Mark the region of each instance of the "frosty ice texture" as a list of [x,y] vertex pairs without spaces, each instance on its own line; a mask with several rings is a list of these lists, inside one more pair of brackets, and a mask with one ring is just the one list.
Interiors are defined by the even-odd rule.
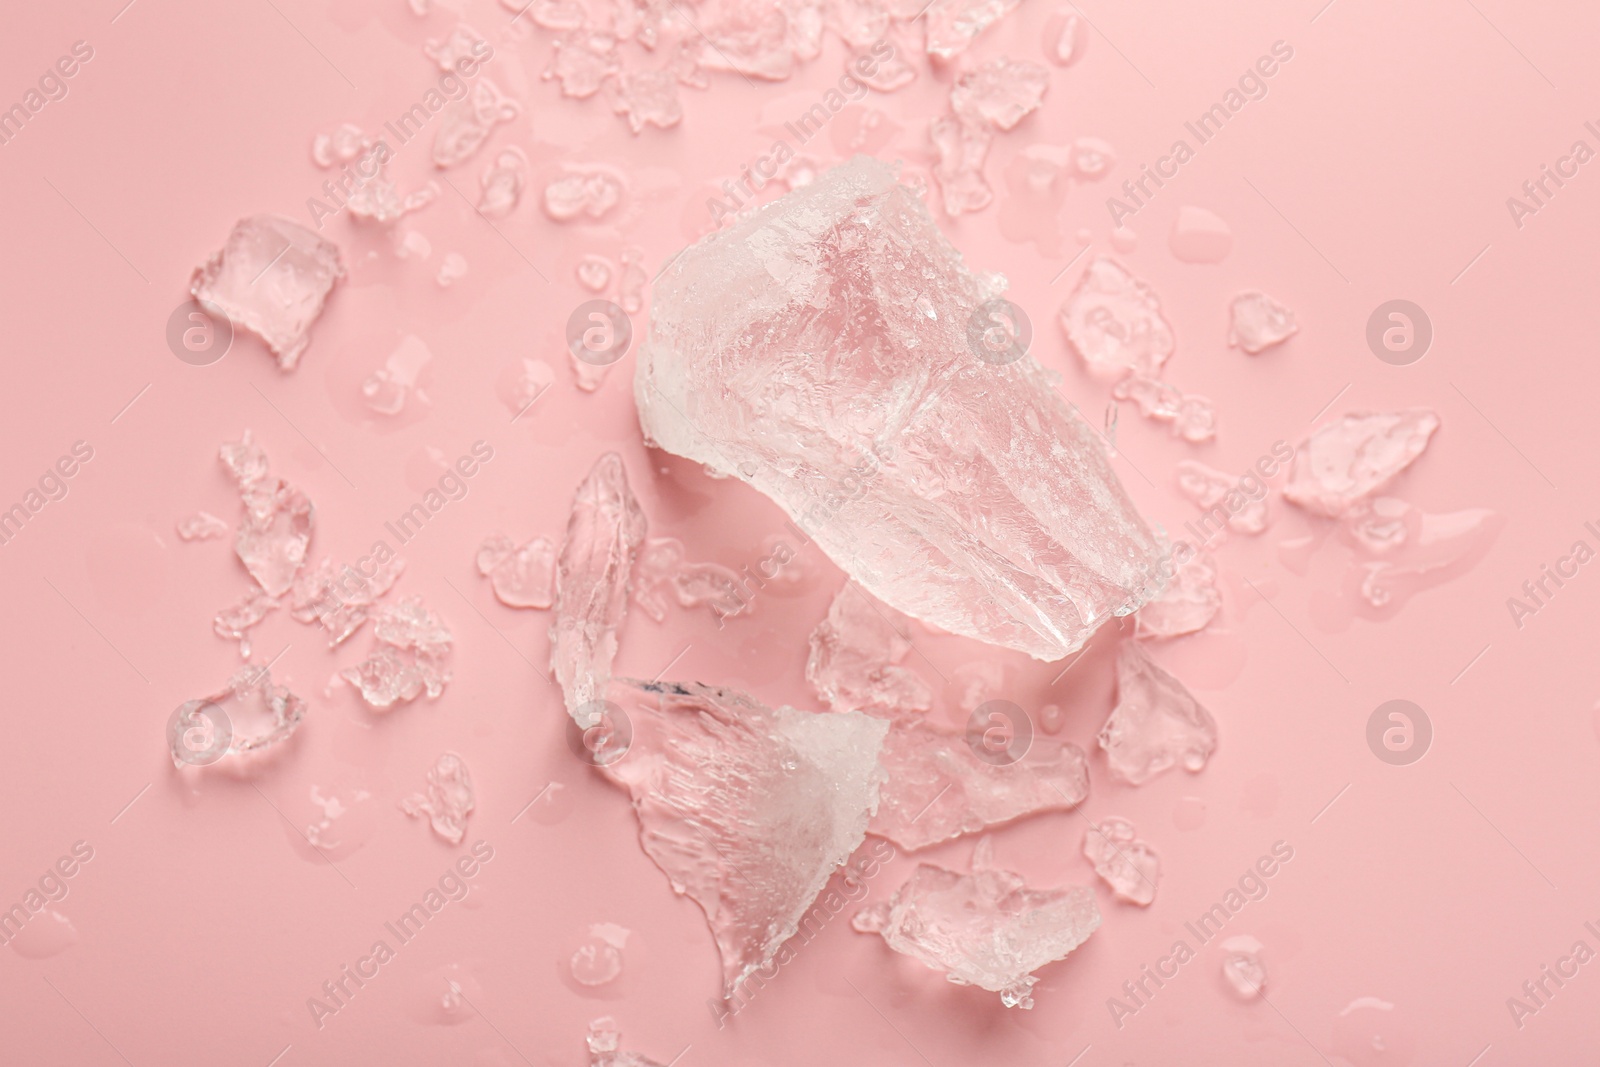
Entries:
[[1159,858],[1146,842],[1138,839],[1133,823],[1119,818],[1107,818],[1084,833],[1083,851],[1100,877],[1110,888],[1117,899],[1147,907],[1155,898],[1160,866]]
[[564,693],[568,711],[583,728],[594,725],[594,715],[579,712],[604,690],[616,652],[616,633],[626,613],[631,575],[637,553],[647,531],[647,520],[629,486],[622,460],[615,452],[602,455],[576,491],[556,572],[555,616],[550,634],[552,669]]
[[1030,356],[999,365],[980,359],[972,327],[981,305],[1001,291],[997,280],[973,277],[913,192],[897,183],[889,165],[859,156],[705,239],[675,259],[654,285],[651,333],[640,353],[634,391],[646,436],[668,450],[744,479],[776,500],[854,580],[886,603],[943,629],[1054,660],[1073,652],[1107,619],[1132,612],[1159,590],[1160,545],[1128,500],[1091,428],[1072,412]]
[[1231,304],[1232,322],[1229,343],[1252,355],[1285,341],[1299,329],[1291,310],[1279,304],[1266,294],[1259,291],[1248,291],[1235,296]]
[[884,742],[880,762],[890,778],[881,790],[881,805],[868,830],[910,851],[1039,812],[1069,810],[1084,800],[1090,788],[1085,754],[1077,745],[1035,737],[1022,761],[1000,765],[979,758],[967,736],[939,730],[921,721],[894,721]]
[[831,603],[827,617],[811,634],[806,676],[820,697],[836,711],[869,710],[893,714],[928,712],[934,696],[929,685],[916,671],[898,665],[910,651],[909,620],[893,609],[875,603],[868,594],[853,582],[847,582]]
[[467,817],[475,806],[475,794],[470,773],[459,755],[448,751],[442,754],[428,773],[426,793],[413,795],[400,802],[401,810],[413,817],[427,817],[434,832],[451,843],[458,844],[464,839]]
[[328,632],[328,647],[336,647],[357,630],[369,617],[368,609],[393,586],[404,568],[404,561],[398,557],[389,556],[376,562],[372,575],[364,575],[349,564],[336,568],[332,560],[325,557],[316,568],[303,571],[294,580],[290,614],[302,623],[318,622]]
[[536,537],[520,547],[509,537],[503,534],[495,534],[486,539],[478,549],[476,561],[480,574],[490,578],[496,596],[505,606],[521,608],[549,608],[553,602],[552,584],[555,568],[555,547],[546,537]]
[[328,293],[345,272],[337,247],[303,226],[282,217],[262,214],[243,219],[234,226],[223,248],[192,275],[190,292],[203,306],[260,336],[276,356],[280,370],[293,370],[309,342],[309,328],[322,311]]
[[430,699],[437,698],[451,679],[452,636],[441,620],[424,606],[420,597],[414,596],[397,604],[377,607],[374,629],[376,643],[365,661],[341,672],[343,678],[359,688],[364,700],[375,709],[385,710],[398,703],[409,702],[425,691]]
[[1117,667],[1117,704],[1098,736],[1114,776],[1136,786],[1180,763],[1191,772],[1201,770],[1217,744],[1217,723],[1178,680],[1155,664],[1136,641],[1124,641],[1120,646]]
[[724,997],[775,955],[835,871],[863,841],[869,817],[877,807],[881,775],[877,759],[887,723],[859,713],[822,714],[765,706],[739,692],[693,684],[635,682],[617,679],[608,684],[605,696],[631,731],[624,755],[602,765],[602,773],[628,789],[639,821],[641,847],[668,876],[675,892],[689,895],[705,912],[723,962]]
[[1441,421],[1428,409],[1412,409],[1393,413],[1349,413],[1317,430],[1296,452],[1289,481],[1283,489],[1284,497],[1308,511],[1335,518],[1356,502],[1383,488],[1422,454]]
[[852,922],[857,931],[879,933],[892,949],[918,960],[930,968],[945,972],[949,981],[998,992],[1007,1007],[1032,1008],[1033,971],[1068,954],[1086,940],[1101,923],[1093,892],[1082,886],[1056,890],[1028,890],[1019,874],[992,868],[990,841],[985,837],[974,851],[972,874],[960,874],[928,863],[920,864],[890,900],[862,910]]
[[304,560],[314,524],[314,511],[308,497],[284,481],[269,475],[267,457],[247,429],[239,442],[226,443],[219,449],[219,459],[238,485],[241,499],[241,515],[235,536],[235,553],[266,594],[277,598],[289,591]]
[[1089,264],[1078,284],[1062,306],[1061,318],[1069,343],[1089,370],[1117,377],[1127,372],[1155,379],[1176,346],[1172,329],[1161,313],[1160,304],[1150,287],[1137,279],[1112,258],[1099,256]]

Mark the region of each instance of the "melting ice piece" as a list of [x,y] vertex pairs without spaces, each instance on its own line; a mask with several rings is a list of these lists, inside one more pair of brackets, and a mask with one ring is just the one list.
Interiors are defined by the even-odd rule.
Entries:
[[916,671],[899,665],[913,646],[908,638],[909,620],[894,609],[878,604],[855,582],[847,582],[833,599],[827,617],[811,634],[806,677],[818,694],[834,711],[871,710],[893,714],[926,712],[932,707],[933,693],[928,683]]
[[331,559],[326,558],[315,568],[301,572],[295,579],[292,592],[291,615],[302,623],[318,622],[328,633],[328,647],[336,647],[357,630],[369,617],[367,609],[392,588],[404,568],[404,560],[392,555],[380,553],[371,575],[366,575],[347,564],[337,569]]
[[1079,58],[1086,35],[1083,19],[1077,14],[1069,10],[1058,13],[1060,27],[1052,47],[1047,49],[1047,55],[1057,64],[1064,67],[1072,64]]
[[602,454],[576,492],[556,572],[555,616],[550,634],[552,669],[564,693],[569,714],[584,728],[594,725],[592,712],[583,709],[603,693],[616,654],[617,632],[626,613],[631,573],[649,524],[630,488],[621,458],[615,453]]
[[1242,1000],[1253,1000],[1259,996],[1266,980],[1266,972],[1260,957],[1262,946],[1255,938],[1245,935],[1228,938],[1221,945],[1226,954],[1222,964],[1222,973],[1229,986]]
[[584,215],[591,219],[601,219],[620,202],[626,190],[626,181],[622,174],[614,168],[601,165],[569,165],[564,168],[561,176],[551,181],[544,190],[543,201],[546,212],[556,221],[565,221]]
[[903,720],[892,723],[879,760],[890,778],[881,791],[882,803],[868,830],[910,851],[1040,812],[1070,810],[1087,797],[1089,786],[1086,755],[1078,745],[1035,737],[1022,760],[1004,765],[979,757],[969,736],[941,731],[925,723]]
[[1248,291],[1236,295],[1231,304],[1232,321],[1229,344],[1240,348],[1247,353],[1256,354],[1282,342],[1299,330],[1292,311],[1279,304],[1266,294],[1259,291]]
[[611,261],[605,257],[595,254],[585,254],[575,266],[574,273],[577,280],[585,289],[595,293],[604,292],[610,285],[615,269]]
[[1021,0],[935,0],[925,11],[925,46],[928,54],[942,60],[947,60],[963,52],[977,35],[1019,6]]
[[455,252],[450,252],[443,256],[436,277],[436,283],[442,288],[448,288],[456,281],[465,276],[468,270],[468,263],[463,256]]
[[610,33],[579,30],[555,42],[555,52],[549,65],[541,76],[544,80],[559,79],[563,96],[580,99],[593,96],[618,68],[617,39]]
[[496,125],[515,119],[522,111],[517,101],[504,95],[494,83],[486,78],[481,81],[463,98],[447,105],[441,115],[441,122],[434,140],[432,155],[435,164],[440,170],[453,166],[472,156],[488,138]]
[[479,213],[489,218],[502,218],[511,214],[517,206],[526,180],[528,161],[526,155],[517,147],[503,149],[483,175],[480,181],[482,189],[478,209]]
[[1110,257],[1098,257],[1089,264],[1078,284],[1061,307],[1061,320],[1071,346],[1091,372],[1119,375],[1127,371],[1155,379],[1176,346],[1172,329],[1161,313],[1160,302],[1151,289]]
[[292,736],[308,711],[305,702],[284,686],[273,686],[268,667],[247,664],[238,670],[223,689],[209,696],[189,701],[178,708],[168,725],[169,750],[176,767],[208,764],[228,754],[248,752],[272,746]]
[[1234,531],[1249,534],[1260,534],[1267,526],[1266,488],[1257,480],[1252,480],[1259,494],[1242,486],[1242,482],[1195,461],[1185,460],[1179,462],[1177,469],[1177,484],[1181,493],[1195,505],[1207,511],[1206,519],[1219,528],[1224,521]]
[[[1346,584],[1351,595],[1367,605],[1362,614],[1383,618],[1395,612],[1416,593],[1460,574],[1484,555],[1498,533],[1502,519],[1487,509],[1470,509],[1433,515],[1395,498],[1379,497],[1358,502],[1343,516],[1342,535],[1363,551],[1363,557],[1351,564]],[[1511,601],[1512,618],[1521,621],[1518,612],[1531,613],[1531,606],[1520,600]]]
[[418,386],[421,376],[433,357],[426,345],[419,337],[407,334],[388,356],[384,366],[376,370],[364,380],[361,390],[369,408],[382,415],[397,415],[404,409],[407,399],[413,395],[425,402],[427,397]]
[[728,568],[712,563],[687,563],[683,543],[676,538],[652,538],[646,542],[640,554],[633,599],[657,622],[665,620],[667,608],[666,594],[670,592],[679,604],[686,608],[709,606],[713,615],[719,620],[741,614],[750,607],[750,602],[744,597],[738,574]]
[[1086,832],[1082,850],[1100,877],[1110,888],[1117,899],[1147,907],[1155,898],[1160,866],[1159,858],[1146,842],[1137,839],[1134,824],[1119,818],[1108,818]]
[[1228,255],[1233,246],[1233,234],[1225,221],[1211,211],[1190,205],[1180,207],[1169,236],[1169,247],[1175,258],[1186,263],[1218,263]]
[[657,70],[625,70],[617,74],[608,84],[612,86],[611,99],[613,112],[627,117],[632,132],[637,135],[649,124],[664,129],[677,125],[682,119],[682,109],[678,94],[678,79],[671,69]]
[[1311,512],[1331,517],[1337,517],[1358,501],[1385,487],[1419,457],[1440,424],[1438,416],[1428,409],[1411,409],[1392,413],[1351,413],[1321,428],[1296,450],[1290,478],[1283,491],[1285,498]]
[[1196,443],[1212,440],[1216,434],[1216,413],[1214,405],[1210,399],[1196,394],[1189,394],[1184,396],[1173,425],[1174,433],[1185,440]]
[[969,121],[986,123],[999,130],[1011,130],[1025,117],[1039,107],[1049,86],[1049,71],[1037,64],[1000,57],[988,61],[960,76],[951,91],[951,103],[956,114]]
[[488,44],[479,32],[464,22],[457,22],[450,35],[443,41],[431,38],[427,39],[423,47],[423,54],[437,63],[441,71],[452,71],[458,63],[464,60],[474,64],[488,48]]
[[984,837],[974,851],[971,874],[963,875],[931,864],[921,863],[890,900],[861,910],[851,923],[857,931],[880,934],[891,948],[945,973],[951,983],[976,986],[999,993],[1006,1007],[1032,1008],[1031,988],[1037,981],[1032,972],[1051,962],[1064,958],[1091,935],[1102,921],[1091,889],[1081,887],[1051,890],[1029,890],[1020,875],[993,868],[991,841]]
[[459,755],[447,751],[441,755],[427,775],[427,790],[425,794],[415,794],[399,802],[401,810],[411,817],[427,816],[435,834],[456,845],[464,839],[468,814],[475,808],[475,795],[470,773]]
[[940,187],[944,209],[951,216],[981,210],[992,201],[993,193],[982,172],[993,134],[984,126],[953,115],[935,120],[930,127],[930,137],[940,157],[934,168],[934,176]]
[[998,281],[973,277],[912,191],[896,183],[890,166],[860,156],[710,236],[677,257],[654,284],[650,336],[640,352],[634,390],[646,437],[670,451],[743,478],[777,501],[849,575],[884,602],[940,628],[1052,660],[1076,651],[1107,618],[1130,613],[1160,590],[1160,544],[1128,501],[1092,429],[1072,412],[1029,356],[999,365],[981,360],[984,303],[999,292]]
[[241,655],[248,659],[250,654],[250,643],[248,631],[260,622],[268,613],[278,607],[277,600],[263,592],[259,587],[252,587],[239,602],[218,612],[214,619],[214,632],[224,639],[240,641]]
[[310,341],[309,328],[321,313],[331,288],[345,273],[337,247],[301,225],[278,216],[261,214],[237,222],[223,248],[192,274],[190,294],[206,308],[259,335],[276,356],[280,370],[292,371]]
[[869,817],[876,810],[882,773],[876,761],[888,723],[860,713],[820,714],[783,707],[772,709],[739,692],[700,685],[613,680],[605,691],[614,715],[632,730],[626,748],[609,759],[597,755],[602,772],[629,791],[639,823],[641,847],[667,875],[675,891],[690,896],[705,912],[723,962],[724,997],[775,956],[834,872],[863,841]]
[[363,698],[371,707],[382,710],[414,699],[425,690],[430,699],[437,698],[451,678],[450,664],[452,637],[442,621],[424,606],[418,595],[397,604],[377,608],[374,632],[376,643],[366,659],[355,667],[341,671],[341,676],[360,690]]
[[238,485],[241,498],[241,517],[235,535],[235,552],[253,578],[270,595],[277,598],[288,592],[304,560],[314,524],[314,508],[304,493],[268,473],[267,457],[246,429],[240,441],[222,444],[218,457]]
[[549,608],[553,602],[552,584],[555,566],[555,547],[547,538],[537,536],[519,548],[509,536],[496,534],[486,538],[478,550],[476,560],[479,573],[490,578],[496,596],[505,606],[523,608]]
[[1221,596],[1216,586],[1217,572],[1215,562],[1209,554],[1199,552],[1177,567],[1175,575],[1161,595],[1148,603],[1136,613],[1136,635],[1142,638],[1168,638],[1196,632],[1207,626],[1221,608]]
[[1074,140],[1071,147],[1071,160],[1074,174],[1080,178],[1094,182],[1105,176],[1116,163],[1116,153],[1112,146],[1103,140],[1089,137],[1081,137]]
[[225,521],[204,511],[179,519],[176,525],[178,536],[186,542],[224,537],[229,530]]
[[589,1025],[586,1043],[590,1056],[590,1067],[662,1067],[657,1062],[636,1053],[621,1051],[620,1044],[621,1032],[613,1018],[607,1016],[593,1020]]
[[1156,665],[1137,641],[1122,641],[1117,662],[1117,704],[1098,736],[1099,744],[1105,750],[1113,776],[1137,786],[1180,763],[1192,773],[1202,769],[1217,743],[1217,726],[1212,717],[1177,679]]

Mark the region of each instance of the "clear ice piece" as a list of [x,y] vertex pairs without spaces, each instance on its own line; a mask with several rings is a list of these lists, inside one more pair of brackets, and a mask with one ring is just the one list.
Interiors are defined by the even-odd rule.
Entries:
[[1213,559],[1208,553],[1197,553],[1177,566],[1175,575],[1161,595],[1144,605],[1136,614],[1136,635],[1142,638],[1169,638],[1197,632],[1210,623],[1221,608],[1221,595],[1216,586],[1217,570]]
[[1118,376],[1128,371],[1149,378],[1156,378],[1176,346],[1173,331],[1161,313],[1160,302],[1149,286],[1132,275],[1115,260],[1104,256],[1093,259],[1061,309],[1061,320],[1070,345],[1091,372]]
[[225,755],[255,751],[275,745],[291,737],[305,717],[308,705],[285,686],[273,686],[268,667],[247,664],[236,671],[224,688],[211,695],[184,703],[176,712],[168,730],[170,750],[175,766],[204,765]]
[[280,597],[289,591],[304,561],[314,525],[314,508],[304,493],[268,473],[268,460],[247,429],[239,442],[225,443],[219,451],[219,459],[238,484],[241,498],[241,516],[235,535],[235,553],[253,578],[269,596]]
[[436,168],[445,169],[458,164],[475,154],[487,140],[496,125],[516,119],[522,109],[515,99],[505,96],[493,82],[485,78],[472,88],[466,96],[447,105],[441,113],[441,121],[433,144],[432,155]]
[[626,180],[619,171],[604,165],[566,165],[558,177],[552,180],[544,189],[543,202],[547,214],[556,221],[568,221],[581,215],[598,220],[615,208],[626,192]]
[[847,582],[833,599],[827,616],[811,634],[806,677],[818,694],[834,711],[869,710],[894,714],[927,712],[932,707],[933,693],[929,684],[914,670],[898,665],[912,648],[906,616],[877,602],[854,582]]
[[952,217],[981,210],[993,200],[993,193],[982,171],[992,139],[992,132],[984,125],[955,116],[946,116],[933,121],[930,127],[930,136],[939,157],[932,173],[939,185],[945,212]]
[[982,122],[1000,130],[1010,130],[1041,105],[1049,84],[1049,72],[1039,64],[998,57],[960,75],[951,91],[951,103],[956,114],[969,122]]
[[1292,311],[1278,303],[1265,293],[1253,290],[1237,294],[1231,303],[1232,322],[1229,343],[1250,354],[1256,354],[1283,342],[1299,330]]
[[586,1042],[590,1057],[590,1067],[662,1067],[657,1062],[639,1054],[620,1050],[621,1033],[614,1019],[607,1016],[593,1020],[589,1025]]
[[563,96],[580,99],[593,96],[619,68],[616,37],[608,33],[579,30],[555,42],[555,49],[551,62],[541,76],[544,80],[559,79]]
[[404,568],[404,560],[394,556],[387,556],[375,563],[373,575],[365,576],[349,564],[337,568],[331,559],[326,558],[316,567],[302,571],[295,579],[292,590],[291,615],[302,623],[318,622],[328,632],[328,648],[336,647],[362,626],[369,616],[367,609],[393,586]]
[[407,400],[414,395],[425,402],[427,396],[418,388],[422,375],[434,357],[423,341],[414,335],[406,334],[387,358],[384,365],[366,378],[361,387],[367,406],[376,413],[384,415],[395,415],[404,410]]
[[494,219],[503,218],[511,214],[518,205],[526,180],[529,163],[525,154],[519,148],[511,147],[500,152],[491,166],[485,171],[480,180],[481,190],[478,212],[488,218]]
[[612,680],[605,695],[632,734],[621,754],[599,765],[604,774],[628,790],[639,822],[641,847],[667,875],[675,892],[687,895],[703,908],[722,957],[725,998],[779,951],[835,871],[863,841],[882,777],[877,758],[888,723],[859,713],[819,714],[786,707],[770,708],[739,692],[693,684]]
[[1069,810],[1085,800],[1089,789],[1086,754],[1077,745],[1035,736],[1021,761],[1002,765],[978,757],[968,736],[940,730],[923,722],[897,720],[891,724],[879,761],[890,777],[880,791],[881,803],[868,831],[911,851],[1040,812]]
[[378,606],[375,613],[374,632],[376,643],[366,659],[355,667],[341,671],[341,676],[360,690],[363,698],[371,707],[381,710],[413,700],[425,690],[430,699],[437,698],[451,679],[452,636],[441,620],[424,606],[420,596],[413,596],[397,604]]
[[241,655],[249,656],[248,631],[260,622],[267,614],[279,606],[277,600],[264,592],[258,587],[251,587],[237,603],[218,612],[213,621],[214,631],[222,638],[241,642]]
[[1045,890],[1028,889],[1020,875],[992,868],[987,837],[975,848],[972,874],[961,874],[927,863],[920,864],[890,900],[862,910],[852,922],[855,930],[880,934],[891,948],[946,974],[949,982],[997,991],[1006,1007],[1032,1008],[1033,971],[1065,957],[1088,938],[1101,922],[1093,891],[1085,887]]
[[177,521],[176,528],[179,538],[187,542],[220,538],[226,535],[229,528],[225,521],[204,511],[200,511]]
[[1134,825],[1126,819],[1108,818],[1086,831],[1083,843],[1083,852],[1093,866],[1097,874],[1110,888],[1115,898],[1141,906],[1148,906],[1155,898],[1160,868],[1159,857],[1147,843],[1137,838]]
[[1173,424],[1174,433],[1185,440],[1194,443],[1209,441],[1215,437],[1217,416],[1213,402],[1208,398],[1193,393],[1184,396]]
[[649,126],[665,129],[675,126],[681,121],[683,112],[678,93],[679,80],[672,69],[656,70],[623,70],[610,81],[612,107],[614,112],[627,118],[631,130],[636,136]]
[[553,603],[552,583],[555,569],[555,547],[546,537],[536,537],[520,547],[507,535],[497,534],[486,539],[478,550],[476,563],[480,574],[489,577],[497,599],[507,607],[548,609]]
[[971,274],[912,191],[896,182],[891,166],[859,156],[680,253],[654,284],[650,334],[639,355],[634,391],[646,437],[666,450],[740,477],[769,495],[854,579],[885,603],[943,629],[1054,661],[1078,649],[1106,619],[1130,613],[1159,591],[1161,547],[1121,488],[1094,430],[1072,412],[1038,364],[1027,356],[999,365],[980,359],[973,324],[996,289]]
[[1217,726],[1211,715],[1176,678],[1155,664],[1137,641],[1122,641],[1117,662],[1117,704],[1097,738],[1114,777],[1137,786],[1179,764],[1192,773],[1202,769],[1217,743]]
[[709,606],[713,615],[719,620],[741,614],[750,607],[736,573],[718,564],[686,562],[683,543],[675,538],[652,538],[647,541],[640,553],[635,580],[634,601],[657,622],[665,621],[669,594],[684,608]]
[[1265,485],[1252,477],[1252,487],[1247,488],[1241,479],[1236,479],[1191,459],[1178,462],[1176,482],[1180,493],[1209,514],[1202,517],[1202,528],[1208,524],[1220,528],[1223,523],[1238,533],[1259,534],[1266,529],[1268,518]]
[[309,328],[322,312],[328,293],[345,274],[338,248],[305,227],[279,216],[263,214],[243,219],[234,226],[223,248],[193,273],[189,293],[207,309],[260,336],[276,356],[280,370],[292,371],[310,341]]
[[1260,996],[1267,977],[1265,968],[1260,957],[1262,946],[1255,938],[1245,935],[1228,938],[1221,944],[1226,955],[1222,963],[1222,972],[1225,980],[1234,993],[1244,1000],[1253,1000]]
[[581,727],[593,726],[581,718],[579,711],[603,693],[616,654],[617,634],[626,613],[632,569],[649,524],[630,488],[622,460],[615,452],[602,455],[577,489],[556,571],[555,614],[550,634],[552,669],[564,693],[567,709]]
[[928,54],[940,60],[948,60],[963,52],[977,35],[1019,6],[1021,0],[934,0],[925,10],[925,47]]
[[1357,502],[1386,486],[1422,454],[1440,423],[1438,416],[1428,409],[1412,409],[1393,413],[1349,413],[1317,430],[1296,451],[1289,480],[1283,490],[1285,498],[1310,512],[1336,518]]
[[475,806],[475,794],[470,773],[460,755],[447,751],[440,756],[427,775],[427,789],[425,794],[414,794],[400,802],[400,809],[413,818],[427,816],[433,831],[446,841],[459,845],[464,838],[468,816]]

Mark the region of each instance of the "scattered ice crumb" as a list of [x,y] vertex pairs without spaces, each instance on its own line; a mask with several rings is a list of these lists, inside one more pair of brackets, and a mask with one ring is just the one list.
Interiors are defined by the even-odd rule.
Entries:
[[377,607],[374,628],[376,642],[365,661],[341,672],[346,680],[357,687],[368,705],[380,711],[413,700],[425,690],[430,699],[437,698],[451,678],[450,661],[452,642],[451,634],[440,619],[425,608],[419,595],[397,604]]
[[622,173],[613,167],[602,165],[569,165],[563,168],[561,176],[551,181],[544,190],[543,203],[546,213],[556,221],[568,221],[581,215],[597,220],[602,218],[620,203],[627,190],[627,183]]
[[241,657],[249,659],[251,652],[248,631],[260,622],[271,611],[280,606],[275,598],[266,594],[259,586],[253,586],[237,603],[218,612],[213,621],[214,632],[223,639],[239,641]]
[[482,190],[477,211],[491,219],[503,218],[511,214],[517,206],[526,181],[528,162],[526,155],[517,147],[510,147],[501,151],[493,163],[484,173],[480,182]]
[[580,259],[574,269],[575,276],[580,285],[591,292],[597,293],[604,292],[609,286],[613,277],[615,268],[611,261],[603,256],[588,253]]
[[1100,256],[1090,262],[1081,279],[1061,308],[1061,320],[1070,345],[1091,372],[1119,374],[1130,372],[1155,380],[1176,346],[1173,331],[1161,312],[1160,302],[1153,290],[1110,257]]

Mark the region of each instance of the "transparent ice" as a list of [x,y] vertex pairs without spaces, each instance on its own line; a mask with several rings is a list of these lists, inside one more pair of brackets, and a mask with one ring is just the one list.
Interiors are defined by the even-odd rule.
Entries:
[[464,837],[468,815],[475,808],[475,794],[470,773],[460,755],[447,751],[441,755],[428,773],[426,793],[409,796],[400,802],[400,809],[412,817],[427,817],[434,832],[452,844],[460,844]]
[[1082,850],[1099,876],[1110,888],[1117,899],[1147,907],[1155,898],[1160,868],[1159,857],[1147,843],[1137,838],[1135,826],[1126,819],[1108,818],[1086,831]]
[[1217,743],[1217,726],[1212,717],[1177,679],[1157,665],[1137,641],[1126,640],[1120,645],[1117,664],[1117,704],[1098,736],[1113,776],[1136,786],[1179,764],[1192,773],[1202,769]]

